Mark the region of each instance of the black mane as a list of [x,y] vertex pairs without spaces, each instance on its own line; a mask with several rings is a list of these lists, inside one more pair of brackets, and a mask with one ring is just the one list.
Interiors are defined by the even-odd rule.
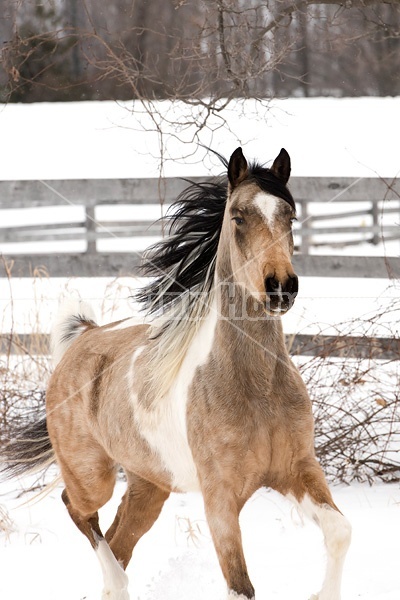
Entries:
[[[187,180],[189,185],[171,206],[165,218],[169,224],[167,237],[146,250],[141,270],[141,275],[155,278],[137,293],[136,298],[149,313],[163,312],[177,303],[184,294],[188,295],[188,303],[195,302],[197,294],[209,292],[214,284],[215,262],[227,197],[228,178],[224,176],[208,182],[196,183]],[[254,181],[263,191],[286,201],[295,210],[293,197],[288,189],[271,170],[255,162],[249,165],[249,174],[246,181]],[[229,161],[217,154],[227,169]]]

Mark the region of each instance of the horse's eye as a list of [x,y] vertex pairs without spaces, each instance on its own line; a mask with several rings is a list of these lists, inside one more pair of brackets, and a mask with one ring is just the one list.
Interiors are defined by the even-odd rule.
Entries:
[[298,220],[297,219],[296,217],[291,217],[290,220],[291,225],[293,225],[294,222]]
[[236,216],[231,219],[238,225],[242,225],[244,224],[244,220],[243,218],[239,216]]

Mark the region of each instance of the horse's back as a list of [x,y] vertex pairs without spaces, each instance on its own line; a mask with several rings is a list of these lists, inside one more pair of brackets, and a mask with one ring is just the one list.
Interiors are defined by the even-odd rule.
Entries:
[[46,409],[50,435],[53,425],[58,425],[67,432],[69,423],[74,430],[85,427],[90,430],[95,426],[101,412],[108,402],[108,411],[114,410],[115,417],[119,408],[129,393],[128,386],[124,385],[133,355],[137,349],[147,344],[148,338],[147,333],[148,325],[139,324],[121,328],[121,321],[110,325],[89,329],[74,340],[65,352],[55,369],[50,380],[46,396]]

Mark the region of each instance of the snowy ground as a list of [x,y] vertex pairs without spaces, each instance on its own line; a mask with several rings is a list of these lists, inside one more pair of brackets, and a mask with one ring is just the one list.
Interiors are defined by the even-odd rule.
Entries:
[[[201,140],[227,156],[240,142],[248,155],[265,160],[274,157],[284,145],[292,155],[293,175],[368,176],[395,177],[400,171],[400,98],[290,100],[275,102],[275,111],[264,118],[255,117],[250,106],[242,113],[226,113],[230,130],[215,130]],[[37,179],[158,176],[157,141],[151,132],[139,130],[126,106],[103,102],[73,104],[9,105],[0,109],[0,134],[6,149],[0,162],[0,179]],[[60,487],[38,503],[26,504],[27,496],[15,498],[27,481],[1,485],[0,506],[7,510],[15,531],[2,531],[0,513],[0,598],[8,600],[100,600],[101,572],[89,544],[71,523],[60,499]],[[224,600],[224,584],[208,532],[200,495],[172,495],[156,525],[138,546],[129,569],[131,600]],[[311,522],[304,525],[295,510],[274,492],[258,492],[244,508],[241,522],[249,571],[257,592],[257,600],[305,600],[320,587],[324,558],[320,532]],[[353,541],[345,571],[343,600],[400,600],[398,561],[400,554],[400,489],[398,485],[334,487],[334,499],[353,524]],[[385,280],[312,280],[301,280],[299,297],[284,321],[285,331],[336,333],[337,324],[351,317],[367,315],[389,305],[399,295],[396,286],[388,289]],[[13,323],[18,332],[28,332],[39,325],[41,331],[49,331],[51,318],[67,282],[44,280],[34,284],[28,280],[14,281],[12,301],[7,281],[0,282],[1,331],[10,331],[12,304],[19,318]],[[83,297],[93,300],[106,321],[130,314],[131,282],[118,281],[119,290],[104,302],[104,291],[111,282],[71,281],[66,285],[72,293],[78,289]],[[192,160],[165,163],[164,175],[192,176],[219,172],[215,162],[203,164],[197,154]],[[124,485],[118,483],[115,497],[101,514],[104,530],[112,519]],[[387,336],[387,328],[398,335],[399,316],[386,314],[377,333]],[[191,151],[191,146],[166,146],[170,155]]]
[[[60,497],[61,488],[51,493],[45,500],[32,505],[25,505],[26,497],[13,501],[8,497],[7,504],[18,529],[8,536],[2,535],[0,539],[0,597],[9,600],[100,600],[102,579],[97,560],[88,542],[70,521]],[[128,570],[131,600],[225,600],[225,587],[207,527],[200,494],[171,495],[156,525],[138,544]],[[264,491],[256,494],[250,499],[241,516],[245,553],[251,578],[255,586],[258,600],[307,600],[312,592],[319,589],[324,567],[323,539],[314,523],[304,523],[290,503],[273,492]],[[400,580],[398,566],[400,551],[400,491],[398,486],[388,485],[353,485],[349,487],[334,487],[333,491],[336,502],[353,524],[353,540],[346,565],[343,586],[343,600],[398,600],[400,596]],[[101,514],[104,530],[112,519],[124,486],[117,484],[115,496]]]
[[[222,128],[220,116],[210,118],[209,128],[203,129],[199,139],[203,144],[229,156],[238,145],[242,145],[247,156],[264,161],[272,160],[284,146],[292,158],[292,175],[305,176],[396,177],[400,172],[400,120],[400,98],[370,98],[326,98],[273,100],[265,110],[250,101],[238,106],[233,104],[223,115],[227,125]],[[97,102],[43,103],[27,105],[0,105],[0,134],[4,145],[0,164],[0,179],[39,179],[156,177],[160,174],[159,142],[150,119],[141,115],[139,107],[132,113],[133,103]],[[201,160],[207,152],[190,141],[194,131],[181,126],[179,135],[181,143],[174,137],[166,136],[163,141],[166,158],[164,176],[190,176],[219,173],[221,168],[216,157],[210,157],[204,164]],[[168,102],[159,103],[159,108],[166,119],[172,110]],[[185,106],[178,106],[181,116],[185,111]]]

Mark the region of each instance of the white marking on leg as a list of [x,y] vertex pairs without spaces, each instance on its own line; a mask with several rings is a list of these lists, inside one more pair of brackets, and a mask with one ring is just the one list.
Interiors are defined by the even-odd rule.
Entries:
[[96,550],[95,551],[101,566],[104,582],[104,587],[102,595],[102,600],[129,600],[128,588],[128,577],[116,559],[111,549],[105,539],[101,539]]
[[227,600],[251,600],[255,600],[254,596],[250,599],[248,597],[241,594],[237,594],[235,591],[231,590],[229,590]]
[[339,512],[328,505],[318,505],[311,499],[309,495],[306,495],[300,505],[305,514],[313,520],[320,526],[323,533],[327,552],[327,564],[326,573],[321,591],[318,595],[313,597],[317,600],[340,600],[341,594],[341,583],[344,560],[351,541],[351,526],[347,519]]
[[258,192],[254,197],[254,204],[262,214],[263,218],[269,227],[272,228],[274,224],[276,210],[278,205],[278,199],[274,196],[270,194],[263,192]]

